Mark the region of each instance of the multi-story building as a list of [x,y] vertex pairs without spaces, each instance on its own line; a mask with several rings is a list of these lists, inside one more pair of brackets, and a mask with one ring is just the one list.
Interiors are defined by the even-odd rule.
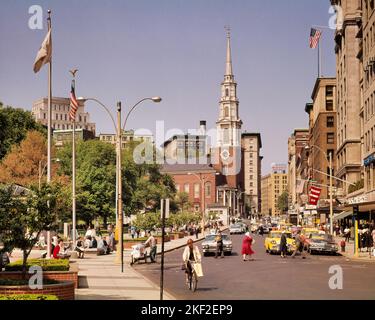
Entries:
[[260,133],[250,133],[244,132],[241,137],[242,151],[242,166],[243,182],[243,186],[245,197],[245,203],[250,209],[252,213],[261,213],[261,162],[262,158],[260,155],[260,149],[262,148],[262,144],[261,137]]
[[328,157],[331,153],[332,159],[332,172],[334,176],[336,172],[336,159],[335,155],[336,145],[336,98],[336,78],[317,78],[312,94],[313,104],[308,104],[305,110],[309,116],[309,144],[310,150],[308,155],[309,159],[309,175],[316,184],[322,186],[321,199],[329,199],[329,194],[329,180],[330,170]]
[[[72,143],[73,131],[72,129],[67,129],[69,130],[54,130],[53,132],[53,136],[54,142],[56,147],[61,147],[66,143]],[[75,139],[76,141],[81,140],[85,141],[95,139],[95,136],[92,131],[91,131],[84,129],[76,129],[75,132]]]
[[[66,98],[52,97],[52,123],[51,125],[54,130],[66,130],[73,129],[73,124],[70,120],[69,116],[70,106],[70,99]],[[79,101],[79,107],[76,114],[76,129],[82,129],[90,131],[95,135],[96,128],[95,123],[90,122],[90,114],[87,112],[85,112],[84,102]],[[32,108],[32,113],[35,120],[43,125],[48,126],[48,98],[43,98],[34,102]]]
[[262,197],[261,206],[261,210],[263,215],[269,215],[274,216],[282,214],[278,206],[279,197],[287,190],[287,177],[288,179],[287,169],[285,165],[277,165],[272,168],[272,173],[262,177],[261,186]]
[[[361,123],[360,119],[361,99],[364,90],[368,88],[368,80],[366,79],[365,83],[361,83],[360,76],[363,67],[359,58],[361,54],[360,40],[361,36],[360,23],[362,18],[360,0],[331,0],[331,5],[338,5],[341,7],[342,23],[338,24],[335,34],[336,72],[336,81],[337,93],[336,97],[337,109],[337,167],[336,176],[340,179],[355,183],[361,180]],[[371,48],[373,34],[365,34],[365,39],[363,49],[367,53]],[[345,195],[348,191],[349,184],[338,180],[337,186],[344,191]],[[365,108],[369,108],[371,97],[370,91],[367,91]],[[371,8],[373,1],[363,1]]]
[[[150,133],[149,135],[145,134],[135,134],[134,130],[127,130],[122,132],[122,148],[125,148],[128,143],[135,142],[144,142],[153,143],[153,137]],[[117,140],[117,139],[115,134],[102,134],[102,132],[99,136],[99,140],[108,143],[115,145]]]
[[170,138],[164,142],[163,146],[164,154],[164,159],[167,164],[208,164],[210,161],[209,157],[209,153],[207,145],[206,128],[206,121],[200,121],[200,125],[199,134],[187,134],[175,135]]
[[194,212],[205,212],[208,206],[216,202],[217,195],[216,182],[217,177],[216,172],[210,165],[190,164],[166,164],[162,166],[161,172],[172,176],[175,183],[177,193],[184,192],[189,195],[189,201],[193,206]]
[[298,169],[302,160],[302,152],[308,144],[309,138],[309,129],[295,129],[293,134],[289,137],[288,142],[288,191],[290,202],[291,207],[295,209],[297,208],[298,196],[303,190],[301,190],[300,186],[303,186],[303,181],[301,176],[301,172],[298,171]]

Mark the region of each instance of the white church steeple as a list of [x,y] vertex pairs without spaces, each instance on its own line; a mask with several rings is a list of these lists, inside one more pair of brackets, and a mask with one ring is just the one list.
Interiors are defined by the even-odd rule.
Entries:
[[221,84],[221,90],[220,109],[219,118],[217,122],[217,130],[218,146],[240,146],[240,141],[242,121],[239,117],[239,101],[237,97],[237,84],[234,79],[232,63],[231,46],[231,39],[229,27],[226,27],[227,33],[226,67],[224,78],[224,80]]

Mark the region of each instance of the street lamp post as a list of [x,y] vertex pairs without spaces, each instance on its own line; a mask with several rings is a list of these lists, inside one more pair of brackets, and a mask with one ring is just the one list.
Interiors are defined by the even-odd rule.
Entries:
[[[327,156],[327,153],[322,149],[318,146],[314,145],[311,145],[311,148],[315,147],[325,155],[325,158],[328,163],[330,172],[329,177],[329,183],[330,203],[330,233],[333,234],[333,194],[332,188],[333,188],[332,184],[333,184],[332,180],[333,176],[332,159],[332,152],[329,152],[329,156]],[[309,146],[306,146],[305,149],[309,149]]]
[[[122,141],[121,118],[121,102],[117,102],[117,126],[112,114],[108,108],[101,102],[97,99],[93,98],[85,98],[81,97],[76,100],[83,102],[91,100],[99,104],[107,112],[111,119],[116,133],[116,140],[117,144],[116,149],[116,212],[117,216],[116,223],[117,224],[116,228],[118,236],[118,240],[120,244],[120,248],[116,250],[116,261],[121,263],[121,270],[123,273],[123,217],[122,186],[121,163],[122,159],[121,157]],[[159,97],[155,97],[151,98],[145,98],[136,103],[130,110],[126,117],[124,122],[123,129],[124,131],[126,124],[127,120],[131,112],[142,102],[146,100],[151,100],[155,102],[160,102],[162,99]]]

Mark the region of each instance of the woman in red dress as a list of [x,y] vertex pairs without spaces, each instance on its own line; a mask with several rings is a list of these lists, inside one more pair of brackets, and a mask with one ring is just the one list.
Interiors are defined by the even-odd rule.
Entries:
[[242,245],[242,249],[241,253],[243,257],[243,261],[249,261],[247,258],[248,254],[250,257],[250,261],[251,259],[252,261],[251,256],[255,253],[252,249],[253,240],[249,232],[247,232],[244,237]]

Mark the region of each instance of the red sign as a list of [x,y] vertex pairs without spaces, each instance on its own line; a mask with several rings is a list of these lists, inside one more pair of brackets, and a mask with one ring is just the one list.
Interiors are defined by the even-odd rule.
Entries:
[[320,195],[322,189],[314,186],[312,186],[310,187],[309,198],[309,204],[313,205],[317,205]]

